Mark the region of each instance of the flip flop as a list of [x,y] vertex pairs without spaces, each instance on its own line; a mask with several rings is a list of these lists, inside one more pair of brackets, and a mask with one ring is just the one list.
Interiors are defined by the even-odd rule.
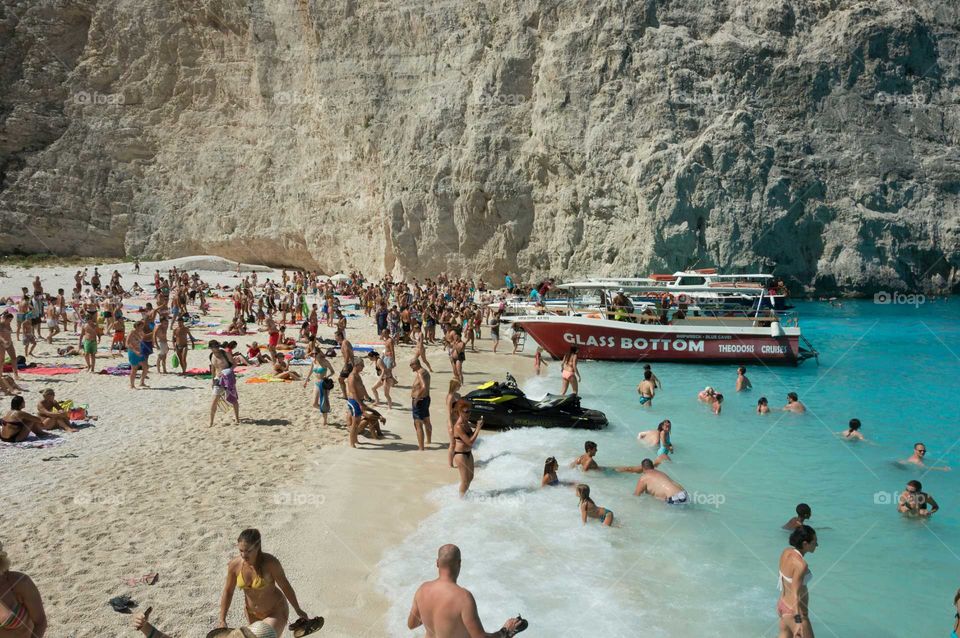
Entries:
[[508,638],[511,638],[517,634],[527,629],[529,625],[528,621],[524,619],[518,614],[517,619],[518,622],[514,629],[508,632],[507,633]]
[[132,608],[136,607],[137,603],[132,600],[128,595],[123,595],[112,598],[107,603],[117,612],[127,614],[132,613]]
[[323,617],[315,617],[311,619],[300,618],[288,627],[293,632],[294,638],[300,638],[318,631],[323,627],[325,622]]
[[154,585],[158,580],[160,574],[152,572],[145,575],[140,578],[140,582],[147,585]]
[[48,457],[42,459],[43,462],[50,461],[58,461],[62,459],[78,458],[76,454],[70,453],[65,455]]

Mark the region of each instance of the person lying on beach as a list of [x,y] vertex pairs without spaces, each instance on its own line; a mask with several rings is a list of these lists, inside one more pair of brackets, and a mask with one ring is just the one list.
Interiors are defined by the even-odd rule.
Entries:
[[300,607],[295,592],[287,579],[280,561],[275,557],[262,551],[260,531],[254,529],[245,529],[240,533],[237,543],[239,555],[228,563],[226,579],[220,602],[219,627],[227,627],[226,619],[236,588],[244,593],[246,615],[250,624],[261,621],[273,628],[276,636],[280,637],[286,628],[289,614],[288,602],[300,619],[309,619],[308,614]]
[[806,408],[804,404],[799,401],[797,393],[791,392],[787,394],[788,403],[783,408],[783,410],[792,412],[798,414],[802,414],[806,412]]
[[7,443],[21,442],[27,439],[31,432],[40,437],[50,436],[44,425],[44,421],[38,417],[24,411],[25,401],[22,396],[18,395],[11,398],[11,409],[0,419],[0,441]]
[[280,379],[293,381],[301,379],[299,373],[290,369],[289,365],[284,356],[278,356],[273,366],[275,377]]
[[0,636],[7,638],[43,638],[46,633],[48,623],[42,599],[38,589],[30,577],[23,573],[10,571],[10,561],[0,542]]
[[788,530],[793,530],[804,525],[806,521],[812,517],[812,511],[809,505],[805,503],[800,503],[795,507],[796,516],[792,517],[788,522],[783,525],[783,529]]
[[44,429],[48,430],[55,429],[61,429],[69,433],[78,431],[70,425],[70,421],[69,412],[63,408],[60,402],[55,399],[55,390],[48,388],[41,391],[41,399],[37,405],[37,414],[42,419]]
[[582,521],[585,525],[589,517],[599,520],[604,526],[612,526],[614,517],[614,513],[609,509],[597,506],[590,496],[590,489],[588,485],[579,483],[576,487],[576,494],[580,500],[579,507]]
[[508,619],[498,632],[486,632],[480,619],[475,599],[469,591],[456,583],[461,570],[461,551],[456,545],[448,544],[440,547],[437,560],[438,579],[422,583],[415,593],[407,621],[408,629],[413,630],[424,625],[428,636],[435,638],[511,638],[526,628],[527,622],[519,617]]
[[14,379],[0,372],[0,391],[7,395],[16,395],[27,390],[19,386],[14,380]]
[[922,491],[922,485],[920,481],[912,480],[906,484],[905,491],[900,494],[898,505],[898,511],[903,514],[910,516],[928,517],[939,510],[938,504],[931,495]]
[[914,446],[912,455],[906,459],[897,462],[902,465],[915,465],[929,470],[946,471],[950,471],[950,467],[944,466],[938,467],[926,465],[925,460],[927,452],[926,446],[922,442],[918,442]]
[[683,504],[688,502],[689,497],[683,486],[675,482],[665,473],[656,469],[653,460],[645,459],[640,463],[643,471],[634,491],[635,497],[646,493],[671,505]]
[[594,458],[598,450],[596,442],[591,441],[586,441],[584,445],[585,453],[576,458],[570,465],[571,468],[579,466],[582,471],[597,470],[601,469]]
[[768,401],[765,397],[761,397],[757,403],[757,407],[756,412],[761,415],[768,414],[770,411]]
[[670,438],[672,427],[670,420],[665,420],[658,424],[657,429],[644,431],[638,434],[638,440],[647,445],[657,447],[657,455],[664,460],[669,460],[669,454],[673,454],[673,447]]
[[849,440],[856,440],[863,441],[866,439],[860,431],[861,424],[860,419],[854,418],[849,421],[848,429],[839,433],[843,438]]

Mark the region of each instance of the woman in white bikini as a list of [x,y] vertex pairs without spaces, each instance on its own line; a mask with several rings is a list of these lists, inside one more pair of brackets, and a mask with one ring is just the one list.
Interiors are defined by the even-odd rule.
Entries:
[[789,540],[791,547],[783,550],[779,562],[778,588],[780,593],[776,608],[779,619],[779,638],[815,638],[809,616],[809,596],[808,587],[812,574],[805,559],[806,554],[814,552],[818,545],[816,531],[808,525],[800,525],[791,534]]

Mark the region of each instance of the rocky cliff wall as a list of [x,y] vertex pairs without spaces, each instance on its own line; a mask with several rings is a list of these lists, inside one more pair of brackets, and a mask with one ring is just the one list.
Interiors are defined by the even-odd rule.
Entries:
[[523,275],[635,274],[697,265],[774,270],[794,284],[831,292],[960,285],[960,4],[938,0],[590,0],[1,0],[0,5],[0,250],[95,255],[175,256],[205,253],[269,264],[425,275],[439,271],[496,276],[506,270]]

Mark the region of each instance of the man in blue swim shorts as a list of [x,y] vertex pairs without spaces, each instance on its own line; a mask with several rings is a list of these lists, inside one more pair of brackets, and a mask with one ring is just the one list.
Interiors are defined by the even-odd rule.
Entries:
[[425,443],[430,445],[432,437],[432,426],[429,413],[430,401],[430,373],[422,367],[418,357],[409,362],[414,375],[411,392],[412,404],[412,412],[419,450],[424,451]]
[[356,448],[358,437],[363,421],[363,413],[371,411],[363,403],[364,399],[368,398],[367,392],[363,383],[361,376],[364,366],[363,360],[359,358],[354,358],[351,369],[345,380],[345,386],[347,398],[347,416],[349,439],[350,446]]

